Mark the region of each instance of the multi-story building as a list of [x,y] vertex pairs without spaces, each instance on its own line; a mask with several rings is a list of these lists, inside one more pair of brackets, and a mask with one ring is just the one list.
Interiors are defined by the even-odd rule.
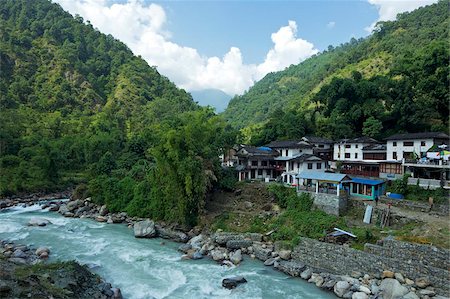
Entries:
[[[449,155],[445,155],[446,149],[448,150],[450,143],[450,136],[441,132],[423,132],[421,133],[415,133],[395,134],[385,139],[387,143],[387,160],[391,161],[389,170],[399,173],[396,175],[390,174],[391,177],[397,178],[404,173],[409,173],[412,177],[408,179],[410,184],[418,184],[423,187],[437,188],[438,186],[449,187],[450,173],[450,164],[448,160]],[[398,168],[402,168],[400,172]]]
[[280,155],[276,150],[266,147],[242,146],[237,152],[236,154],[238,161],[236,168],[238,175],[239,181],[248,180],[260,180],[267,181],[276,179],[284,170],[284,168],[280,168],[280,166],[276,165],[274,158]]
[[322,159],[327,161],[331,161],[333,158],[333,141],[329,139],[321,137],[313,136],[306,136],[301,139],[313,146],[313,154],[318,157]]
[[312,170],[325,171],[328,167],[328,162],[312,154],[314,151],[314,146],[303,140],[288,140],[286,141],[275,141],[268,144],[267,147],[273,148],[281,154],[274,159],[279,168],[285,170],[280,174],[282,182],[289,184],[295,184],[296,182],[295,176],[301,171],[306,170]]

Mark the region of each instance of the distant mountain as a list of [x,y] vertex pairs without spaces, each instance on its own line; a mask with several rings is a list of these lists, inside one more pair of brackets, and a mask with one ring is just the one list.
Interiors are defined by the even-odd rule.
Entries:
[[276,118],[281,118],[281,112],[295,114],[292,119],[304,119],[298,133],[305,131],[316,134],[331,135],[330,137],[358,135],[363,133],[363,123],[369,120],[366,127],[372,125],[386,134],[390,131],[448,130],[449,107],[449,72],[448,63],[449,51],[448,40],[449,32],[448,1],[441,1],[435,4],[418,9],[412,12],[399,14],[396,21],[380,22],[377,29],[371,36],[359,40],[353,39],[349,42],[336,48],[331,47],[299,64],[291,66],[283,71],[268,74],[242,95],[233,97],[223,115],[235,128],[245,128],[248,135],[256,135],[269,126],[271,131],[267,136],[275,137],[293,137],[276,123]]
[[199,105],[204,106],[211,106],[215,108],[217,113],[223,112],[226,108],[232,96],[229,95],[220,90],[216,89],[206,89],[204,90],[192,91],[191,94],[193,98]]

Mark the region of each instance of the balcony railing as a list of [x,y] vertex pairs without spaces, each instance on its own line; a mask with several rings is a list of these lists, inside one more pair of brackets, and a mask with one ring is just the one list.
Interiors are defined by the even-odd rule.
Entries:
[[371,177],[379,177],[379,171],[369,171],[365,170],[349,169],[342,169],[340,172],[345,174],[362,176]]

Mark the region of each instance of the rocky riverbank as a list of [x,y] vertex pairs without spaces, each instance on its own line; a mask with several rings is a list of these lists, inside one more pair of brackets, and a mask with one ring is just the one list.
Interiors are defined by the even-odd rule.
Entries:
[[5,241],[0,241],[0,298],[49,298],[118,299],[122,299],[120,289],[116,288],[112,288],[110,284],[102,281],[100,277],[90,272],[88,268],[79,264],[75,261],[46,263],[50,253],[49,248],[43,247],[35,249],[25,245],[20,245]]
[[[48,208],[52,211],[57,211],[65,217],[91,218],[99,222],[114,223],[124,223],[134,230],[135,237],[142,238],[160,237],[183,243],[178,249],[183,253],[182,259],[200,259],[208,256],[215,261],[233,267],[239,265],[244,258],[252,258],[261,260],[266,266],[274,268],[289,275],[304,279],[320,288],[333,292],[339,297],[356,299],[365,298],[382,298],[387,299],[402,298],[411,299],[446,298],[439,295],[428,278],[422,277],[414,280],[407,277],[402,273],[395,273],[387,269],[376,274],[371,275],[354,271],[349,275],[342,275],[334,274],[312,267],[293,258],[289,249],[284,247],[279,243],[271,243],[267,235],[253,233],[241,234],[222,232],[211,233],[206,230],[193,229],[188,231],[175,226],[162,223],[156,223],[152,220],[130,217],[125,213],[110,213],[106,206],[97,206],[88,198],[83,200],[72,200],[67,202],[51,201],[44,204],[42,208]],[[337,259],[342,258],[336,255]]]

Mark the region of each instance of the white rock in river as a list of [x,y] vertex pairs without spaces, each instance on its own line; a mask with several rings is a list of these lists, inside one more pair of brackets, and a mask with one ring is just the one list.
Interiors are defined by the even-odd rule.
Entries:
[[42,218],[34,217],[35,218],[31,218],[28,223],[29,226],[47,226],[45,225],[50,224],[50,221],[46,219]]
[[46,247],[39,247],[35,252],[36,255],[39,256],[45,252],[48,254],[50,253],[50,250]]
[[230,260],[233,264],[237,265],[238,264],[242,261],[242,254],[240,249],[237,250],[233,253],[230,254]]
[[350,283],[346,281],[339,281],[335,284],[334,288],[334,292],[338,297],[342,297],[347,291],[350,287]]
[[380,287],[384,299],[393,299],[400,298],[407,294],[409,292],[407,288],[403,286],[395,279],[390,278],[386,278],[381,282]]
[[140,221],[135,223],[134,226],[134,233],[135,237],[140,238],[150,238],[156,236],[156,231],[154,222],[150,220],[143,220],[145,221]]
[[352,294],[352,299],[368,299],[368,295],[366,293],[362,292],[356,292]]

